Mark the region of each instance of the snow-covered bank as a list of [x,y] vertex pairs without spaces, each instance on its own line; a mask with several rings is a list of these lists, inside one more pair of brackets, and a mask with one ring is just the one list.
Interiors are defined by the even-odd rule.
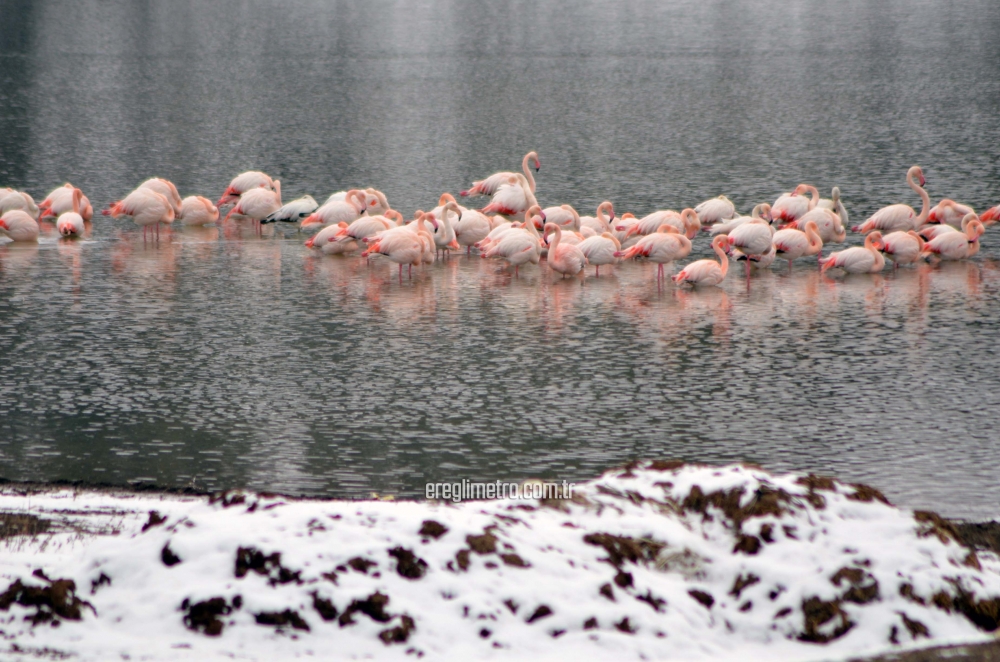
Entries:
[[648,462],[578,486],[573,500],[446,503],[302,501],[251,494],[229,494],[223,499],[63,491],[23,494],[0,489],[0,512],[6,513],[0,559],[0,650],[92,660],[116,658],[143,659],[437,658],[666,659],[827,660],[921,645],[989,639],[1000,618],[1000,559],[990,553],[975,553],[957,543],[949,524],[933,515],[890,507],[876,491],[816,477],[776,475],[743,466],[711,467]]

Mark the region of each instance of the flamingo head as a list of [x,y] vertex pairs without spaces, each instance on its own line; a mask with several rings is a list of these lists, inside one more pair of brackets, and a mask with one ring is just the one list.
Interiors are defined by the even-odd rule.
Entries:
[[9,231],[9,227],[6,222],[1,217],[0,220],[0,229],[7,230]]
[[304,244],[306,247],[311,248],[314,246],[315,241],[315,237],[311,237],[305,241]]
[[541,166],[539,156],[538,158],[537,153],[534,157],[535,173],[539,172]]

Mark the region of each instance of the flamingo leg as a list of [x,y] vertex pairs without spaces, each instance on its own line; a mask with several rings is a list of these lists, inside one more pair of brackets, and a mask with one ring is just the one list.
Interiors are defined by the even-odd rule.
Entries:
[[791,273],[792,269],[792,261],[790,258],[788,261],[788,272]]
[[749,281],[750,277],[750,272],[751,270],[749,258],[748,256],[745,266],[745,272],[747,280]]
[[412,264],[410,265],[408,265],[408,279],[412,279]]
[[600,265],[596,265],[596,277],[599,277],[599,271]]

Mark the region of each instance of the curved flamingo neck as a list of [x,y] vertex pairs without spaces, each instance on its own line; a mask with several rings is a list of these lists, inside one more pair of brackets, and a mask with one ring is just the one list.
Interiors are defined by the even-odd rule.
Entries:
[[281,207],[282,203],[281,184],[279,180],[273,180],[273,187],[275,194],[278,206]]
[[609,202],[605,201],[600,204],[597,208],[596,213],[596,219],[603,225],[608,232],[612,230],[608,219],[604,215],[604,210],[606,206],[613,208]]
[[723,242],[718,239],[713,242],[712,246],[720,261],[720,267],[723,279],[727,275],[729,264],[729,260],[727,255],[721,246]]
[[922,187],[915,182],[912,169],[907,174],[907,183],[921,198],[922,203],[921,212],[915,220],[916,227],[919,227],[925,223],[929,214],[930,202],[929,195]]
[[815,186],[807,185],[803,185],[799,187],[810,193],[811,198],[808,207],[809,211],[813,210],[819,202],[820,196],[818,190]]
[[808,221],[805,226],[805,233],[811,250],[818,251],[822,249],[823,245],[822,239],[818,233],[818,227],[814,221]]
[[529,162],[533,157],[537,161],[537,154],[534,152],[530,152],[524,156],[522,160],[522,169],[528,184],[531,192],[535,194],[536,188],[536,184],[533,175],[529,166]]
[[554,223],[552,224],[546,224],[546,231],[551,227],[554,238],[549,247],[549,252],[551,256],[555,257],[562,237],[562,232],[560,227]]
[[79,188],[74,188],[73,192],[72,205],[73,213],[80,214],[80,207],[82,199],[82,192]]

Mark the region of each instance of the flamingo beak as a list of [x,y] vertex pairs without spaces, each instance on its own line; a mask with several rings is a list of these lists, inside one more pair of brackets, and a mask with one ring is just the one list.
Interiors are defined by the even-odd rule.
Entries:
[[311,237],[303,244],[307,247],[312,248],[314,244],[315,238]]
[[924,175],[921,172],[920,177],[920,186],[923,187],[925,186],[926,182]]
[[454,250],[458,250],[461,248],[457,241],[456,240],[452,240],[447,246],[452,249]]

